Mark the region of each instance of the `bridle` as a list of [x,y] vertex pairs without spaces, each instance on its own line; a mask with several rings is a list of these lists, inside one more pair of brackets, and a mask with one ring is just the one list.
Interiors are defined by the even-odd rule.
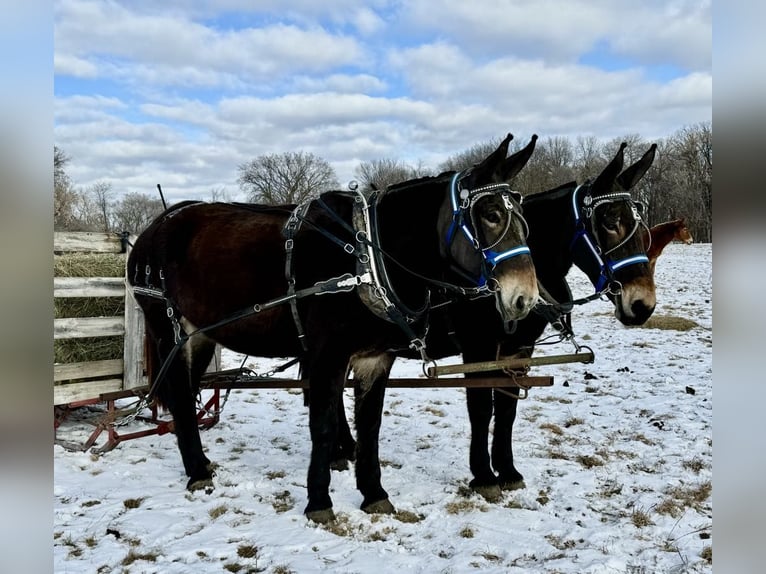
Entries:
[[[599,269],[598,279],[593,282],[597,293],[607,292],[615,296],[621,294],[622,286],[616,279],[614,274],[618,270],[631,265],[642,263],[648,263],[648,258],[644,252],[619,259],[614,259],[608,256],[625,245],[638,231],[639,226],[643,226],[649,232],[648,226],[641,217],[640,210],[641,204],[633,200],[629,192],[617,192],[600,195],[594,198],[590,193],[590,183],[586,182],[577,186],[572,195],[572,204],[575,220],[575,235],[570,245],[571,250],[585,249]],[[633,216],[633,228],[618,244],[604,252],[598,242],[598,237],[594,230],[596,225],[595,218],[596,209],[601,205],[619,202],[628,202]],[[581,192],[583,196],[581,201],[577,200]]]
[[[445,238],[447,258],[451,259],[451,247],[459,228],[476,252],[481,253],[481,272],[478,278],[474,277],[453,260],[452,265],[455,271],[474,282],[481,288],[486,287],[489,279],[493,278],[495,268],[499,262],[524,254],[531,255],[529,246],[521,245],[501,251],[495,251],[495,247],[501,243],[509,232],[514,215],[518,217],[522,223],[526,238],[529,233],[528,225],[522,214],[521,205],[522,197],[520,193],[511,190],[510,185],[506,183],[493,183],[469,190],[462,188],[460,184],[469,175],[470,171],[455,173],[451,180],[449,193],[452,210],[452,219]],[[478,237],[478,228],[474,211],[477,203],[483,198],[495,195],[501,196],[507,215],[505,227],[496,240],[489,245],[482,247]]]

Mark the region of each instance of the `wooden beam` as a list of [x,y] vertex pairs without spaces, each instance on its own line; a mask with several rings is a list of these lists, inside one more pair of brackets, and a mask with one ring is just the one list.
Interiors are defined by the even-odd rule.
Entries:
[[64,318],[54,319],[54,340],[59,339],[69,339],[91,337],[119,336],[124,335],[124,317],[88,317],[84,318]]
[[122,375],[123,373],[123,359],[93,361],[63,364],[54,364],[54,382],[70,380]]
[[[392,378],[387,382],[387,388],[464,388],[529,387],[544,387],[553,385],[553,376],[532,376],[511,378],[506,376],[486,378]],[[256,377],[240,380],[232,380],[228,377],[218,381],[214,376],[210,376],[207,380],[203,380],[202,388],[237,389],[276,389],[285,388],[289,389],[302,388],[308,388],[308,380],[286,379],[271,377]],[[354,382],[350,378],[346,383],[346,388],[353,388]]]
[[574,354],[532,357],[528,358],[512,358],[473,363],[437,366],[428,367],[427,374],[431,377],[439,377],[445,375],[492,371],[506,369],[512,370],[519,369],[519,370],[534,366],[559,364],[576,362],[585,363],[592,363],[595,355],[591,352],[583,352]]
[[54,235],[54,252],[86,252],[109,253],[120,253],[122,248],[120,239],[116,234],[100,232],[56,232]]
[[86,297],[123,297],[126,291],[124,278],[120,277],[54,277],[54,298],[61,298]]
[[95,399],[99,398],[101,394],[118,391],[122,388],[122,379],[108,379],[102,380],[78,383],[55,385],[53,389],[53,399],[54,405],[61,405],[89,399]]

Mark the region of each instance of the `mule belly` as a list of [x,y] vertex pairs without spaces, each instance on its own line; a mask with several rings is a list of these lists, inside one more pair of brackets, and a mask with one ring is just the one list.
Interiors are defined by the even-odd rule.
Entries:
[[228,349],[243,354],[262,357],[295,357],[302,351],[296,326],[287,304],[283,308],[271,310],[261,313],[266,313],[270,316],[268,320],[262,320],[264,316],[256,315],[251,318],[241,319],[223,328],[211,330],[210,337]]

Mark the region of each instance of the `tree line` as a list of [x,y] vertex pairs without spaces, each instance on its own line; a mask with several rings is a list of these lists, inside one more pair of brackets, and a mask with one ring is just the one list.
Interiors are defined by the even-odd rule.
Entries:
[[[712,124],[707,122],[683,127],[667,137],[655,142],[646,141],[637,133],[607,141],[590,136],[573,139],[558,136],[539,139],[531,159],[513,183],[513,187],[526,196],[572,181],[582,182],[597,175],[614,155],[621,142],[627,142],[626,165],[638,159],[653,142],[659,144],[653,166],[632,193],[647,206],[646,217],[649,226],[683,216],[696,241],[712,243]],[[86,189],[77,189],[65,171],[71,159],[57,145],[54,149],[54,230],[125,231],[138,234],[164,209],[158,194],[130,193],[118,196],[110,183],[98,182]],[[268,204],[297,203],[314,197],[327,190],[340,188],[336,174],[327,161],[313,154],[301,151],[259,156],[238,166],[238,183],[248,201]],[[437,175],[441,172],[466,169],[486,156],[500,144],[500,137],[473,146],[450,157],[434,168],[420,164],[412,165],[395,158],[384,158],[360,163],[355,170],[358,185],[364,190],[378,189],[413,178]],[[223,189],[212,189],[208,200],[227,201],[227,195]],[[529,142],[519,138],[511,142],[512,153]]]

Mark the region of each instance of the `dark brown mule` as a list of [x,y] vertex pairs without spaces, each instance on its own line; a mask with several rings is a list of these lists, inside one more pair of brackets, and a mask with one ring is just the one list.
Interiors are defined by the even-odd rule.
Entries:
[[[489,361],[501,356],[531,356],[536,342],[550,320],[561,320],[560,314],[571,308],[571,294],[565,278],[572,265],[576,265],[588,275],[598,291],[613,300],[616,318],[626,325],[641,324],[649,318],[655,308],[655,288],[645,252],[646,245],[641,231],[644,227],[635,204],[627,192],[641,179],[653,162],[656,146],[652,146],[640,160],[623,171],[624,143],[611,162],[595,180],[579,186],[574,183],[524,198],[524,214],[530,228],[529,243],[540,284],[563,306],[540,305],[508,335],[487,300],[459,301],[434,309],[426,342],[429,356],[439,358],[462,353],[464,362]],[[523,478],[513,463],[512,434],[518,400],[499,390],[468,388],[467,399],[471,426],[470,467],[474,477],[470,485],[489,498],[499,495],[500,487],[517,488],[523,485]],[[356,379],[356,420],[365,420],[369,416],[365,404],[368,394],[363,389],[375,389],[388,378],[395,354],[389,353],[378,358],[376,370],[372,369],[373,357],[353,357],[351,368]],[[346,456],[353,451],[353,440],[344,417],[340,422],[342,431],[337,455]],[[356,464],[358,481],[377,480],[366,466],[370,462],[359,459]],[[465,375],[478,378],[501,376],[497,371]],[[491,454],[488,449],[490,424],[494,414],[494,430]],[[368,438],[357,428],[357,441],[366,449]]]
[[694,242],[690,231],[687,226],[684,218],[680,218],[658,224],[654,226],[650,229],[651,242],[647,254],[650,266],[653,274],[655,268],[657,259],[667,245],[673,241],[681,241],[688,245]]
[[[494,153],[470,170],[411,181],[373,194],[330,192],[299,206],[277,206],[186,202],[161,214],[138,238],[128,260],[128,278],[145,316],[152,364],[164,366],[153,383],[152,393],[172,414],[179,447],[190,489],[212,484],[211,463],[204,454],[195,416],[195,400],[201,376],[217,342],[234,351],[264,357],[298,357],[310,387],[309,421],[312,449],[307,481],[308,503],[304,513],[320,523],[334,518],[329,492],[331,448],[336,444],[338,413],[347,366],[353,354],[380,353],[392,348],[420,348],[427,321],[431,291],[438,288],[469,295],[489,293],[504,321],[522,319],[538,298],[537,280],[525,240],[527,230],[517,200],[507,184],[529,160],[531,147],[506,158],[510,133]],[[364,435],[376,438],[358,453],[361,459],[377,458],[377,440],[383,393],[378,401],[366,403],[374,418],[356,421]],[[362,508],[369,511],[393,511],[387,494],[378,481],[374,488],[358,485],[363,496]],[[478,278],[479,286],[445,282],[451,268],[459,268],[464,276]]]

